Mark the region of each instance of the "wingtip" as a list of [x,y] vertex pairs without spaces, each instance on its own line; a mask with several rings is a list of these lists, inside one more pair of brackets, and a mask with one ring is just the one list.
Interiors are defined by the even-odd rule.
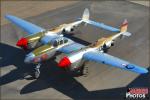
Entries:
[[124,26],[128,25],[128,23],[127,19],[123,19],[125,20],[123,21],[121,27]]
[[8,19],[13,16],[9,14],[7,14],[6,13],[5,18]]
[[143,69],[143,71],[141,71],[141,74],[145,74],[149,72],[148,69]]
[[5,18],[8,18],[9,16],[9,14],[7,14],[6,13]]

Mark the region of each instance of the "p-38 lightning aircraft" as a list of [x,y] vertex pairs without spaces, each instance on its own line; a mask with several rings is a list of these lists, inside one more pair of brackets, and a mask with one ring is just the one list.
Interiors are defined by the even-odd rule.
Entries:
[[58,51],[64,53],[61,48],[62,48],[67,45],[71,45],[74,49],[71,50],[74,51],[79,50],[82,46],[81,44],[77,43],[70,39],[66,37],[64,37],[63,33],[74,31],[75,27],[83,23],[86,24],[90,24],[110,31],[117,32],[119,31],[119,29],[106,25],[102,23],[94,22],[96,21],[89,20],[89,10],[87,9],[85,9],[83,13],[82,18],[80,18],[80,20],[67,24],[63,24],[53,29],[49,30],[44,29],[31,23],[17,17],[10,15],[6,15],[5,17],[12,22],[26,31],[29,35],[20,39],[17,43],[16,45],[26,50],[27,49],[35,48],[39,42],[42,45],[38,46],[39,47],[33,50],[33,51],[26,55],[24,62],[27,63],[31,63],[36,64],[35,73],[35,78],[38,78],[40,74],[40,70],[39,69],[42,62],[43,61],[51,58],[54,57],[57,52]]
[[[126,36],[130,36],[130,32],[126,32],[127,28],[127,21],[125,21],[121,27],[121,30],[118,29],[110,26],[104,25],[106,24],[96,22],[89,20],[89,13],[88,9],[85,9],[81,20],[68,24],[64,24],[54,29],[47,31],[44,29],[40,27],[21,19],[11,15],[6,15],[6,18],[22,28],[27,32],[31,34],[26,37],[22,38],[18,41],[16,45],[23,48],[24,49],[30,49],[31,45],[36,42],[40,42],[42,45],[26,55],[25,59],[25,63],[32,63],[37,64],[35,70],[35,78],[38,78],[40,74],[40,70],[39,69],[42,62],[43,61],[51,58],[54,57],[57,52],[61,52],[67,54],[67,56],[62,59],[59,63],[58,66],[65,69],[69,69],[71,71],[75,70],[79,71],[84,72],[84,68],[80,67],[85,63],[86,60],[92,60],[98,62],[100,62],[111,65],[121,68],[139,73],[148,73],[147,69],[143,68],[140,67],[134,64],[130,64],[129,62],[121,60],[121,59],[113,57],[107,54],[101,52],[107,52],[108,48],[114,44],[114,40],[118,37],[125,35]],[[99,39],[98,41],[93,44],[89,46],[85,46],[81,44],[77,43],[70,39],[66,37],[64,37],[62,33],[67,32],[73,31],[76,26],[77,26],[82,23],[86,23],[89,24],[106,29],[107,30],[115,32],[119,32],[120,31],[121,32],[113,36],[106,38]]]
[[83,67],[85,67],[81,65],[85,65],[86,61],[92,61],[109,65],[123,69],[142,74],[145,73],[149,72],[148,71],[147,69],[131,63],[124,60],[122,60],[116,57],[110,56],[112,55],[106,54],[106,53],[109,48],[114,45],[114,41],[119,37],[125,36],[129,36],[132,34],[128,32],[127,33],[127,29],[128,23],[126,19],[122,24],[121,27],[120,32],[114,35],[110,36],[106,38],[104,37],[99,39],[94,43],[88,46],[80,46],[80,50],[74,51],[72,53],[72,46],[68,45],[61,48],[61,52],[62,51],[66,53],[66,56],[63,56],[62,59],[58,60],[58,66],[62,68],[67,69],[71,71],[80,71],[82,75],[83,74],[85,74],[82,72],[85,72]]

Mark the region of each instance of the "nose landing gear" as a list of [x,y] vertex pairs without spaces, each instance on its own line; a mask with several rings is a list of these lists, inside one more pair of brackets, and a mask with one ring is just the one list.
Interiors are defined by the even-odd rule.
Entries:
[[40,74],[40,68],[41,64],[39,62],[38,66],[37,64],[35,68],[34,77],[35,79],[39,78]]

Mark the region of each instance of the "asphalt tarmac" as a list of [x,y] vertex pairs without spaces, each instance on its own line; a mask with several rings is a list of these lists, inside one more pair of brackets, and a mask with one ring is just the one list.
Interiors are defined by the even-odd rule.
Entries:
[[[41,76],[37,81],[31,77],[24,78],[24,75],[28,74],[32,74],[33,65],[28,65],[23,62],[25,54],[21,49],[15,46],[16,43],[19,38],[27,34],[19,28],[14,25],[10,23],[1,26],[1,32],[0,55],[0,59],[1,75],[0,79],[1,91],[1,99],[65,99],[101,99],[120,100],[124,99],[126,92],[128,87],[150,87],[150,74],[140,75],[134,73],[111,67],[106,65],[100,64],[93,62],[89,62],[86,66],[88,67],[89,73],[87,77],[83,76],[77,77],[72,77],[72,75],[66,73],[62,70],[58,68],[56,63],[53,59],[49,60],[42,65],[41,72]],[[111,48],[108,53],[112,55],[142,66],[145,66],[145,68],[149,68],[149,20],[149,8],[138,4],[131,3],[127,1],[100,1],[102,2],[95,1],[93,2],[83,1],[77,3],[40,14],[41,15],[26,18],[26,20],[43,27],[47,29],[60,25],[60,24],[72,22],[78,20],[85,8],[89,9],[91,14],[90,18],[99,22],[103,22],[104,23],[118,28],[124,19],[127,19],[129,24],[128,31],[132,33],[132,37],[122,39],[117,41],[114,47]],[[114,33],[88,25],[80,27],[74,32],[75,34],[72,39],[74,39],[81,43],[85,44],[91,43],[102,37],[106,37]]]

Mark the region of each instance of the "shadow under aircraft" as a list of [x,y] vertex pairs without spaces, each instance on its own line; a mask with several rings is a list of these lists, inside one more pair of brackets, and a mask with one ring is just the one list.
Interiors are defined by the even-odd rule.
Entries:
[[18,48],[2,43],[0,43],[0,65],[1,71],[3,67],[13,67],[8,65],[15,65],[13,66],[17,68],[9,68],[12,69],[9,73],[7,73],[4,75],[0,77],[0,85],[4,85],[11,82],[15,81],[19,79],[23,79],[25,73],[28,74],[29,74],[29,71],[30,73],[32,67],[31,66],[33,65],[29,64],[25,64],[24,62],[25,52],[22,50]]
[[[52,60],[49,60],[42,65],[41,70],[41,75],[39,79],[33,81],[22,88],[20,92],[21,95],[39,91],[42,90],[50,88],[53,88],[67,96],[73,99],[81,99],[92,100],[90,99],[98,100],[102,99],[109,100],[120,100],[124,99],[128,88],[131,87],[145,87],[150,88],[150,75],[149,73],[147,74],[140,75],[129,84],[125,87],[109,89],[99,90],[93,91],[89,91],[71,75],[58,67],[56,62]],[[33,67],[33,65],[30,65],[26,64],[23,62],[25,54],[22,50],[6,44],[2,43],[0,45],[0,58],[1,56],[0,63],[0,67],[6,67],[4,66],[11,67],[7,65],[13,65],[17,68],[2,76],[0,79],[0,85],[4,85],[17,80],[20,79],[24,79],[24,74],[26,73],[30,73]],[[150,67],[147,69],[150,70]]]
[[[96,100],[106,99],[107,100],[120,100],[124,99],[128,88],[139,87],[143,87],[150,88],[150,74],[144,74],[139,76],[135,79],[129,84],[125,87],[118,88],[108,89],[103,90],[89,91],[80,83],[74,78],[66,73],[59,73],[57,74],[51,74],[51,76],[45,76],[45,78],[41,78],[32,82],[29,84],[23,87],[20,93],[21,94],[25,94],[34,92],[42,90],[49,88],[53,88],[62,93],[65,95],[66,95],[73,99],[77,99]],[[148,71],[150,68],[149,66]]]

